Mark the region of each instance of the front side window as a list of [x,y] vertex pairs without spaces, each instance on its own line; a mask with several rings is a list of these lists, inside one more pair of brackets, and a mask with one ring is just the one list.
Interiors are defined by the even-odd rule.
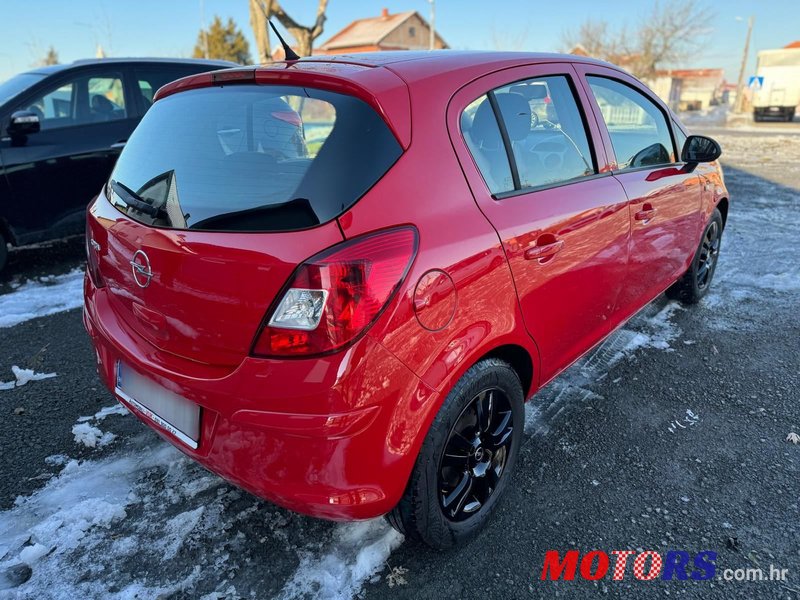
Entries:
[[491,192],[496,195],[516,191],[557,185],[573,181],[596,173],[589,141],[582,117],[569,82],[565,76],[550,76],[526,80],[498,88],[476,100],[464,110],[461,120],[462,131],[472,154]]
[[53,129],[74,124],[74,108],[75,102],[74,85],[70,82],[59,86],[59,87],[41,95],[26,106],[26,110],[33,112],[39,117],[41,130]]
[[640,92],[618,81],[598,76],[588,76],[588,82],[599,107],[610,137],[619,170],[669,164],[675,162],[675,155],[667,121],[663,113],[657,105]]
[[18,109],[34,112],[39,117],[41,130],[49,130],[72,126],[106,122],[126,118],[127,114],[121,76],[110,74],[106,76],[84,75],[61,83],[22,105]]
[[377,182],[399,158],[402,149],[386,123],[368,104],[352,96],[310,88],[264,85],[240,85],[203,88],[174,94],[154,103],[130,138],[117,163],[108,186],[109,199],[129,217],[146,224],[161,227],[221,231],[286,231],[313,227],[341,215]]

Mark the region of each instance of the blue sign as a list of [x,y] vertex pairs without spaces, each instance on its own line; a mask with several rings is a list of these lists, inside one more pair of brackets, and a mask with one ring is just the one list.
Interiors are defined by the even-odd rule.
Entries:
[[748,87],[755,91],[760,90],[763,86],[764,80],[764,76],[751,76],[748,81]]

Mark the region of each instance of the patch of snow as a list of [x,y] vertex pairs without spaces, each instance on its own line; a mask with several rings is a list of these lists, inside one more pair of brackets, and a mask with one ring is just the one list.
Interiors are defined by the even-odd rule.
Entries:
[[83,269],[75,269],[65,274],[27,282],[11,292],[0,296],[0,328],[11,327],[31,319],[83,306]]
[[130,414],[127,408],[120,403],[115,404],[115,405],[104,407],[93,415],[86,416],[82,416],[77,419],[78,423],[88,422],[94,420],[98,422],[104,420],[107,416],[115,414],[122,415]]
[[292,578],[284,587],[281,598],[285,600],[311,595],[328,600],[349,600],[360,593],[364,584],[383,568],[391,552],[403,542],[403,536],[390,527],[383,519],[373,519],[367,521],[338,525],[335,531],[332,547],[322,556],[307,555],[302,557],[300,565]]
[[96,427],[84,422],[76,424],[72,429],[75,443],[82,444],[89,448],[102,447],[116,439],[116,435],[110,432],[103,432]]
[[37,381],[56,377],[57,373],[37,373],[30,369],[23,369],[14,364],[11,369],[11,370],[15,377],[15,380],[7,382],[0,382],[0,390],[6,390],[24,386],[31,381]]
[[41,543],[35,543],[25,547],[19,554],[19,559],[23,562],[29,565],[32,565],[42,557],[46,555],[51,549]]
[[787,436],[786,441],[795,444],[800,444],[800,435],[794,432],[790,432]]

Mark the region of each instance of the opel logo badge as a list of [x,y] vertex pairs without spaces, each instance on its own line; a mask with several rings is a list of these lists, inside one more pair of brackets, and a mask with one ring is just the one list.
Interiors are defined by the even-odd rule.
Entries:
[[142,250],[137,250],[134,254],[130,264],[132,268],[132,272],[135,283],[141,288],[146,288],[149,284],[153,274],[151,268],[149,259],[146,253]]

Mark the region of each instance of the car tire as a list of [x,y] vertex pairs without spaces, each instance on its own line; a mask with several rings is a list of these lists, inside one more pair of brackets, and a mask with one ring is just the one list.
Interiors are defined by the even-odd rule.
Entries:
[[7,241],[1,232],[0,235],[0,273],[2,273],[5,267],[7,262],[8,252],[8,248]]
[[408,538],[423,542],[436,549],[447,549],[466,543],[478,533],[493,513],[509,482],[518,453],[524,430],[524,395],[518,374],[505,362],[496,358],[487,358],[472,366],[453,387],[436,416],[424,441],[402,499],[387,516],[389,523]]
[[687,304],[694,304],[698,302],[707,294],[712,282],[718,260],[723,230],[723,221],[720,211],[715,208],[703,232],[700,244],[686,273],[671,287],[667,291],[667,296]]

